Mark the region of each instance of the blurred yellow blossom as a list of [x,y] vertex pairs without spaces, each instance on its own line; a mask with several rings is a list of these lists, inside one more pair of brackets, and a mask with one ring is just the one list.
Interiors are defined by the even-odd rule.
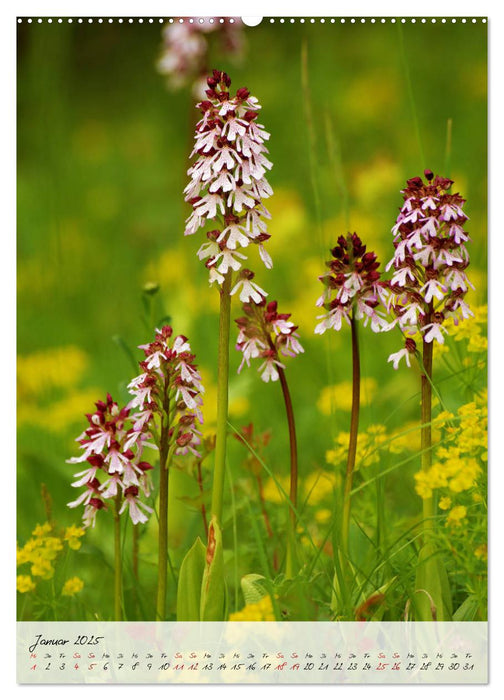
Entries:
[[466,507],[462,505],[458,505],[451,509],[447,517],[447,524],[451,526],[456,526],[460,525],[462,520],[466,517],[467,513]]
[[[367,467],[380,461],[380,447],[390,439],[387,437],[385,425],[370,425],[367,431],[363,431],[358,434],[356,458],[356,468],[363,467]],[[326,452],[326,463],[342,467],[346,462],[348,452],[349,438],[349,434],[341,431],[335,440],[335,447]]]
[[47,522],[42,525],[37,525],[32,532],[32,535],[37,538],[39,538],[43,537],[47,535],[51,532],[52,528],[51,523]]
[[[275,481],[271,476],[263,483],[263,499],[269,502],[278,504],[285,503],[289,493],[290,480],[290,476],[277,476]],[[278,482],[286,495],[279,489],[276,482]]]
[[268,241],[268,249],[273,257],[278,253],[283,253],[286,245],[292,246],[294,240],[303,238],[306,234],[306,229],[308,225],[307,214],[302,199],[297,191],[287,189],[277,188],[275,194],[268,203],[268,208],[275,223],[274,234]]
[[488,312],[488,305],[472,306],[473,316],[465,319],[463,323],[458,323],[456,326],[453,319],[449,319],[450,324],[449,332],[456,342],[468,341],[467,348],[468,352],[475,353],[486,352],[488,345],[486,331]]
[[[215,430],[217,418],[217,386],[213,379],[212,373],[206,368],[200,367],[199,369],[202,379],[202,383],[205,388],[205,394],[203,408],[204,422],[202,428],[204,436],[209,436],[215,434]],[[244,396],[242,391],[236,391],[232,383],[229,389],[229,415],[231,420],[239,418],[247,413],[249,409],[250,403],[248,398]]]
[[487,544],[481,544],[475,549],[474,553],[477,558],[484,561],[487,561],[488,554],[487,553]]
[[101,392],[95,388],[73,391],[62,399],[52,402],[42,410],[37,402],[29,401],[19,405],[17,415],[18,425],[25,424],[36,425],[54,433],[60,432],[82,419],[82,417],[96,401],[96,395]]
[[391,191],[395,191],[397,183],[401,180],[401,169],[398,163],[379,155],[373,161],[365,163],[361,168],[356,170],[353,181],[356,194],[359,201],[363,206],[367,205],[374,210],[377,203]]
[[201,312],[202,307],[201,300],[203,296],[208,304],[213,302],[218,305],[218,294],[209,293],[205,282],[204,289],[196,284],[192,258],[188,255],[186,249],[170,248],[163,251],[152,260],[146,267],[143,274],[145,280],[155,281],[160,287],[162,297],[166,296],[169,300],[172,327],[185,327],[187,335],[191,333],[192,322]]
[[49,560],[43,558],[40,556],[35,558],[33,563],[31,567],[31,572],[32,576],[40,577],[45,580],[51,579],[54,575],[54,568]]
[[81,591],[84,586],[84,582],[80,578],[76,577],[71,577],[73,578],[67,580],[64,585],[62,591],[62,596],[72,596]]
[[63,538],[67,542],[69,547],[74,550],[78,550],[81,546],[81,542],[80,538],[84,537],[85,531],[83,528],[74,525],[70,525],[72,526],[67,527]]
[[54,388],[61,389],[67,389],[72,387],[80,380],[88,365],[88,356],[82,349],[74,346],[67,346],[40,350],[31,354],[18,357],[17,362],[17,379],[19,396],[24,398],[29,397],[37,397]]
[[274,621],[275,619],[272,602],[270,596],[266,595],[262,599],[255,603],[247,604],[242,610],[229,614],[229,621]]
[[452,502],[450,497],[444,497],[440,498],[439,504],[439,508],[442,510],[446,510],[450,508]]
[[[65,542],[70,549],[78,549],[80,545],[80,538],[85,534],[83,529],[74,525],[67,527],[62,535],[58,535],[54,525],[48,522],[41,524],[37,524],[32,533],[32,537],[21,547],[17,546],[16,551],[17,567],[29,564],[31,576],[47,580],[51,579],[55,573],[55,566],[58,556],[64,549]],[[24,585],[28,585],[27,579],[21,579]]]
[[394,431],[390,435],[390,443],[388,446],[389,451],[394,454],[399,454],[406,450],[411,451],[417,451],[421,449],[421,426],[416,422],[411,422],[405,423],[403,427]]
[[303,486],[305,497],[310,505],[316,505],[325,499],[332,496],[335,487],[342,478],[338,475],[338,477],[332,472],[320,470],[308,475],[304,481]]
[[453,418],[453,425],[446,423],[443,427],[444,439],[435,452],[436,459],[428,470],[422,470],[415,474],[416,488],[417,493],[423,498],[429,498],[432,494],[434,489],[447,488],[453,493],[460,493],[473,488],[482,472],[481,462],[487,459],[487,414],[486,391],[476,395],[474,400],[463,405],[458,409],[456,417],[451,414],[443,413],[439,416],[447,421]]
[[[330,415],[336,409],[350,411],[352,406],[352,381],[344,381],[336,385],[328,386],[323,388],[319,396],[317,403],[318,410],[324,415]],[[378,386],[377,381],[372,377],[361,377],[361,406],[370,405],[376,394]]]
[[35,584],[32,579],[30,575],[18,575],[16,581],[16,586],[17,590],[21,593],[26,593],[31,591],[35,589]]
[[328,523],[331,519],[332,515],[332,511],[326,508],[321,508],[323,509],[318,509],[315,513],[315,518],[316,522],[320,524],[324,524]]

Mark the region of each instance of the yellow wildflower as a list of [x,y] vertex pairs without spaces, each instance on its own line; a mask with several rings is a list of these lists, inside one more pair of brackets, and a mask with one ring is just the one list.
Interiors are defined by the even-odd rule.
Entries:
[[469,489],[475,485],[477,476],[481,473],[481,468],[474,458],[464,459],[466,460],[458,460],[460,465],[455,476],[449,480],[449,489],[457,493]]
[[466,517],[467,511],[466,506],[460,505],[452,508],[447,517],[447,524],[453,526],[459,526],[462,520]]
[[46,581],[54,576],[54,568],[49,560],[38,557],[34,561],[31,567],[31,575],[40,577]]
[[[204,418],[204,423],[203,432],[206,438],[215,433],[215,429],[217,418],[217,386],[214,380],[212,372],[204,367],[199,369],[205,389],[205,404],[203,408]],[[229,413],[232,418],[238,418],[246,414],[249,408],[250,403],[248,398],[244,396],[239,379],[230,386],[229,399]]]
[[18,575],[16,581],[16,586],[17,590],[21,593],[26,593],[31,591],[35,589],[35,584],[32,579],[30,575]]
[[463,322],[456,325],[451,320],[452,326],[450,329],[450,335],[458,342],[465,340],[471,341],[471,339],[480,336],[481,338],[481,326],[485,326],[487,322],[487,305],[475,306],[472,307],[474,315]]
[[59,551],[63,550],[63,544],[61,540],[57,537],[47,537],[41,540],[39,551],[39,556],[46,558],[49,560],[55,559]]
[[406,450],[411,451],[418,451],[421,447],[421,426],[416,422],[408,422],[401,429],[393,432],[390,436],[391,441],[387,449],[392,453],[399,454]]
[[40,350],[29,355],[19,357],[17,363],[18,386],[20,395],[27,396],[40,396],[52,388],[63,389],[71,388],[79,381],[88,365],[88,355],[81,349],[74,346],[68,346]]
[[475,556],[483,561],[487,561],[487,544],[480,544],[474,551]]
[[480,461],[487,459],[487,416],[486,391],[475,396],[474,400],[463,405],[457,411],[458,421],[454,420],[454,425],[448,426],[445,422],[455,417],[446,412],[440,413],[437,420],[441,420],[444,440],[440,437],[441,442],[435,452],[436,460],[428,470],[422,470],[415,475],[417,493],[423,498],[429,498],[435,488],[449,488],[450,492],[457,493],[469,490],[477,485],[477,481],[482,472]]
[[80,416],[86,412],[96,399],[96,394],[100,392],[95,388],[86,389],[73,391],[66,396],[56,401],[53,401],[41,411],[38,403],[34,401],[27,401],[19,405],[17,414],[18,424],[27,424],[36,425],[54,433],[61,432],[78,420]]
[[63,538],[67,542],[69,547],[74,550],[78,550],[81,546],[80,538],[84,536],[85,532],[83,528],[72,525],[66,528]]
[[439,414],[434,418],[434,422],[437,426],[440,423],[445,423],[453,419],[454,418],[454,414],[446,410],[439,412]]
[[488,348],[488,341],[487,337],[475,334],[470,337],[469,342],[467,347],[467,351],[473,353],[486,352]]
[[79,577],[74,577],[67,580],[64,585],[62,591],[62,596],[72,596],[79,592],[83,589],[84,585],[83,581]]
[[[373,425],[369,427],[367,432],[359,432],[357,442],[356,467],[366,467],[379,462],[380,456],[379,449],[382,444],[388,440],[384,426],[380,425]],[[326,452],[326,463],[337,466],[343,466],[346,462],[348,452],[349,434],[341,431],[335,440],[335,448]]]
[[273,610],[272,602],[270,596],[266,595],[257,602],[248,604],[242,610],[229,614],[229,621],[275,621],[275,616]]
[[37,524],[37,525],[34,530],[33,529],[32,535],[37,538],[41,538],[50,533],[52,529],[52,527],[50,523],[47,522],[42,525]]
[[451,498],[445,496],[440,499],[439,504],[439,508],[442,510],[446,510],[450,508],[452,503]]
[[338,481],[335,474],[327,471],[320,470],[311,473],[304,481],[303,486],[306,498],[311,505],[316,505],[328,497],[332,496],[335,486]]
[[16,558],[17,566],[19,566],[30,561],[31,554],[29,549],[26,544],[23,548],[16,547]]
[[332,514],[331,510],[326,508],[321,508],[323,509],[318,509],[315,513],[315,520],[320,524],[325,524],[329,522],[331,520]]
[[286,502],[286,497],[279,488],[276,482],[278,482],[288,497],[289,492],[290,482],[290,476],[282,476],[276,477],[276,481],[270,477],[266,480],[263,486],[263,499],[269,502],[279,504]]

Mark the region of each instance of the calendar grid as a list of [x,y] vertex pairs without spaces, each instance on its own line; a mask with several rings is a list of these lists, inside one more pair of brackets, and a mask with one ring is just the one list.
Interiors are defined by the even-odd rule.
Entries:
[[487,623],[336,623],[113,623],[31,623],[18,623],[18,682],[23,684],[36,683],[232,683],[308,683],[329,684],[352,683],[421,683],[479,684],[487,682]]

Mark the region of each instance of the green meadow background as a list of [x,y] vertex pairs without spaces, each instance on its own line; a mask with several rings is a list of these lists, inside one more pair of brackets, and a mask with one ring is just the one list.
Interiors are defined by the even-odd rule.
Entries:
[[[173,92],[155,68],[162,44],[160,23],[75,23],[18,25],[17,314],[18,383],[17,502],[19,544],[26,542],[35,526],[45,521],[49,493],[53,517],[60,527],[79,523],[82,510],[65,507],[78,493],[70,485],[75,468],[64,461],[79,452],[75,439],[86,426],[84,415],[109,391],[119,403],[127,400],[126,384],[135,373],[126,347],[140,360],[137,346],[153,337],[145,317],[145,284],[158,283],[152,318],[170,317],[175,333],[188,336],[204,378],[206,432],[211,433],[215,418],[218,292],[208,286],[206,270],[195,256],[203,235],[183,237],[184,221],[190,211],[182,198],[197,113],[189,87]],[[324,263],[338,236],[354,230],[385,265],[393,254],[391,229],[402,201],[400,192],[407,178],[422,174],[425,167],[452,178],[466,201],[471,260],[469,275],[476,288],[468,297],[476,306],[486,302],[487,206],[487,27],[484,23],[408,24],[274,23],[264,20],[258,28],[243,28],[245,47],[240,61],[215,52],[209,64],[230,73],[234,88],[247,86],[263,107],[259,120],[270,133],[271,183],[275,195],[266,203],[272,214],[268,247],[275,264],[269,272],[251,255],[257,281],[298,326],[305,354],[286,363],[297,423],[302,484],[320,470],[332,471],[325,457],[339,433],[349,430],[350,331],[314,336]],[[380,335],[361,329],[363,396],[361,427],[384,422],[391,431],[419,419],[418,377],[414,369],[394,371],[386,358],[403,345],[398,331]],[[288,475],[288,441],[280,386],[261,382],[255,366],[236,374],[241,358],[231,346],[230,422],[238,429],[252,421],[257,432],[272,431],[262,456],[278,477]],[[97,524],[71,562],[71,574],[84,579],[83,602],[86,611],[112,609],[112,519],[99,512]],[[247,453],[230,437],[229,462],[235,488],[226,487],[226,502],[239,516],[224,532],[233,551],[234,578],[259,568],[257,547],[247,539],[248,499],[258,509],[243,463]],[[174,567],[202,529],[193,478],[177,469],[172,480],[170,534]],[[408,526],[422,511],[412,478],[420,463],[413,461],[385,480],[386,513],[391,527]],[[475,387],[448,374],[439,363],[435,369],[449,410],[470,399]],[[146,591],[155,582],[154,531],[147,528],[140,545]],[[364,491],[356,500],[363,518],[375,507]],[[232,314],[240,316],[239,302],[234,298]],[[205,488],[210,487],[209,463],[205,472]],[[89,613],[69,608],[68,617]],[[275,522],[280,529],[286,514],[282,511]],[[139,615],[151,615],[147,601]]]

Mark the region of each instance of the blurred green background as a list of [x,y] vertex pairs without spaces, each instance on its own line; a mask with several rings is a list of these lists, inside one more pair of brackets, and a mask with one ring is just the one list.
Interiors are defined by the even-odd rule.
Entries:
[[[183,237],[184,221],[190,211],[182,198],[197,113],[189,87],[172,92],[156,68],[162,45],[160,23],[18,25],[18,477],[17,502],[19,540],[25,542],[36,523],[46,519],[40,488],[43,482],[51,495],[55,519],[63,526],[78,521],[81,514],[64,506],[77,495],[70,485],[74,469],[64,461],[78,452],[75,439],[85,426],[83,415],[109,390],[117,401],[127,400],[125,386],[134,370],[115,337],[134,349],[152,337],[142,321],[142,288],[149,282],[160,283],[156,316],[170,315],[176,333],[188,335],[207,385],[206,418],[210,432],[215,415],[218,293],[207,285],[207,271],[195,256],[204,236]],[[392,255],[391,233],[405,180],[429,169],[452,177],[468,204],[473,304],[486,300],[487,118],[487,24],[391,24],[271,23],[266,18],[258,28],[243,28],[245,42],[241,61],[216,52],[209,63],[230,73],[235,88],[246,85],[263,106],[260,119],[270,133],[270,157],[275,165],[268,178],[276,194],[266,203],[272,214],[268,247],[275,264],[270,272],[254,260],[256,280],[298,325],[305,354],[286,364],[297,420],[302,478],[325,466],[325,454],[338,432],[348,430],[349,412],[344,408],[328,411],[323,388],[351,380],[349,332],[315,337],[316,300],[323,289],[317,279],[339,234],[355,230],[385,265]],[[394,372],[386,357],[402,345],[398,332],[376,336],[363,328],[361,344],[363,377],[375,378],[362,402],[361,426],[387,421],[391,428],[418,418],[417,378],[414,372]],[[273,430],[264,458],[279,475],[288,473],[288,444],[280,386],[262,383],[254,368],[235,374],[241,358],[231,347],[231,422],[238,427],[252,421],[258,431]],[[418,465],[412,465],[386,486],[389,506],[398,517],[416,515],[419,505],[412,476]],[[173,542],[190,543],[201,527],[195,509],[181,501],[172,528]],[[448,407],[460,404],[462,386],[454,379],[443,386]],[[244,450],[231,440],[230,460],[237,475]],[[97,545],[110,546],[99,521],[89,538]],[[414,120],[418,123],[425,163],[421,157]],[[451,146],[447,146],[447,120],[452,120]],[[232,314],[241,314],[235,299]]]

